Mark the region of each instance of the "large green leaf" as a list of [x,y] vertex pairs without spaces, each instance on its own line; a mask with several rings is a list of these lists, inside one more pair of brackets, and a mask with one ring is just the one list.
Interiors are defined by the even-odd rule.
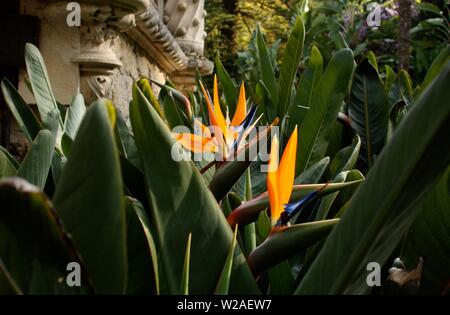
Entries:
[[12,113],[18,124],[23,132],[29,143],[31,143],[41,128],[40,124],[37,118],[31,109],[26,103],[20,95],[14,86],[5,78],[1,81],[1,87],[5,101]]
[[288,110],[290,103],[291,93],[298,68],[302,55],[305,36],[304,24],[300,16],[298,16],[295,22],[288,40],[280,71],[279,84],[280,97],[278,107],[278,113],[279,117],[283,117]]
[[294,181],[294,184],[298,185],[303,184],[315,184],[319,182],[322,176],[330,163],[330,158],[327,156],[312,165],[298,176]]
[[437,77],[444,66],[449,62],[450,58],[450,45],[447,45],[434,60],[429,69],[422,83],[421,88],[420,86],[421,91],[424,91],[433,80]]
[[278,104],[278,92],[276,80],[274,70],[266,43],[265,42],[263,36],[259,27],[256,27],[256,42],[257,64],[259,73],[261,77],[262,81],[269,92],[270,97],[274,104]]
[[0,260],[0,295],[22,295],[23,293],[18,286],[3,263],[1,259]]
[[306,68],[302,74],[297,88],[297,92],[294,103],[289,112],[289,127],[288,134],[291,134],[296,125],[299,125],[302,130],[302,123],[304,118],[311,107],[313,100],[313,96],[315,88],[320,80],[323,70],[323,61],[321,53],[316,46],[312,46],[310,56]]
[[360,151],[361,141],[359,136],[356,136],[352,144],[351,145],[340,150],[335,156],[332,161],[330,165],[330,172],[332,179],[339,173],[344,171],[348,171],[354,167],[357,161],[358,156]]
[[127,294],[159,294],[159,286],[158,261],[155,242],[151,233],[149,220],[141,203],[137,200],[126,196],[125,201],[127,212],[127,246],[128,266],[127,289]]
[[[42,57],[37,47],[32,44],[28,43],[25,46],[25,61],[33,92],[38,108],[40,115],[42,121],[46,120],[50,112],[55,109],[58,110],[58,106],[52,91],[47,71]],[[60,127],[63,128],[63,123],[61,118],[59,118]]]
[[122,185],[118,151],[115,144],[112,124],[115,119],[115,111],[111,102],[101,99],[90,106],[81,124],[69,157],[57,186],[53,201],[68,231],[73,237],[76,245],[85,261],[87,269],[92,279],[96,292],[120,294],[125,292],[126,286],[127,264],[126,241],[126,222],[124,205],[122,197]]
[[230,111],[229,115],[232,118],[235,112],[238,94],[238,91],[233,81],[221,62],[219,54],[217,54],[215,58],[215,67],[219,81],[220,85],[221,85],[226,102],[227,106]]
[[343,101],[348,89],[354,65],[352,52],[348,49],[344,49],[339,51],[333,56],[324,73],[313,97],[314,99],[307,114],[304,119],[299,131],[299,142],[296,166],[297,174],[302,172],[310,166],[322,158],[326,151],[328,146],[328,141],[332,126],[337,117]]
[[248,257],[248,262],[254,274],[258,275],[266,269],[275,265],[304,249],[324,238],[339,221],[339,219],[331,219],[333,220],[328,220],[305,223],[281,228],[278,230],[274,230],[263,243],[256,248]]
[[[192,232],[190,280],[189,285],[191,294],[212,293],[220,276],[227,253],[232,240],[232,232],[226,221],[218,204],[206,186],[202,177],[191,161],[175,161],[172,155],[172,148],[176,152],[180,152],[181,148],[179,143],[175,142],[166,126],[135,84],[134,88],[134,96],[130,108],[130,117],[143,168],[151,213],[151,218],[155,228],[155,237],[168,284],[169,292],[177,293],[181,282],[186,241],[188,234]],[[233,263],[234,267],[230,287],[230,293],[258,293],[255,282],[245,261],[240,254]]]
[[12,176],[16,175],[17,171],[17,164],[16,166],[13,159],[10,155],[4,148],[0,147],[0,178],[5,177]]
[[18,171],[17,175],[25,179],[29,182],[43,189],[45,185],[52,163],[57,134],[59,114],[56,110],[52,110],[47,117],[48,123],[46,122],[43,124],[50,129],[44,129],[38,132]]
[[214,293],[218,295],[224,295],[228,294],[229,286],[231,275],[234,256],[236,244],[237,230],[238,232],[238,226],[236,226],[234,231],[233,240],[230,247],[225,263],[225,264],[220,277]]
[[418,262],[421,255],[425,259],[420,287],[420,292],[428,294],[438,294],[442,293],[450,278],[450,214],[449,210],[450,200],[450,168],[447,171],[432,191],[428,194],[419,207],[419,213],[409,231],[402,247],[401,257],[407,269],[414,269]]
[[339,225],[332,231],[319,254],[297,289],[298,294],[312,294],[367,293],[371,288],[366,285],[367,263],[372,262],[384,264],[414,220],[418,211],[417,205],[427,194],[450,163],[450,151],[441,149],[450,147],[449,129],[450,123],[450,107],[442,105],[442,100],[450,98],[448,83],[450,79],[450,64],[447,65],[438,79],[431,84],[411,110],[377,160],[364,182],[355,193],[341,218]]
[[[0,181],[0,198],[2,205],[0,212],[0,257],[12,280],[16,285],[18,290],[26,294],[65,294],[86,292],[89,288],[88,276],[81,266],[81,287],[69,287],[66,283],[66,276],[70,273],[66,270],[68,263],[77,262],[83,265],[70,237],[63,228],[60,220],[46,196],[38,188],[19,178],[7,178]],[[4,289],[0,279],[0,291]]]
[[118,111],[116,118],[117,117],[116,121],[115,130],[116,139],[120,153],[135,167],[138,169],[141,169],[140,162],[135,141],[134,137],[129,129],[125,120]]
[[354,74],[350,97],[348,104],[348,112],[352,126],[361,139],[361,158],[370,168],[373,164],[373,157],[379,154],[385,143],[388,129],[388,104],[383,84],[379,76],[377,71],[368,59],[364,59],[357,67]]
[[64,131],[70,138],[72,140],[74,140],[76,136],[78,130],[86,111],[86,107],[84,101],[83,94],[77,93],[73,98],[72,102],[68,108],[65,116]]

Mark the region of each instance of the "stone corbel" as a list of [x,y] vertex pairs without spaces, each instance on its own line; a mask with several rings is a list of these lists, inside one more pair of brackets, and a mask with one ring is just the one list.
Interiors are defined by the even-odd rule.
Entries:
[[158,8],[163,16],[163,20],[167,27],[174,35],[177,42],[185,53],[188,59],[186,68],[175,72],[170,75],[171,79],[184,90],[193,90],[195,86],[195,72],[198,68],[200,74],[205,75],[212,73],[213,69],[213,63],[204,57],[204,40],[206,36],[204,29],[204,24],[206,13],[204,9],[204,0],[158,0]]
[[100,97],[109,97],[112,84],[112,76],[114,69],[120,68],[122,65],[121,61],[117,58],[113,50],[114,43],[120,32],[126,31],[136,26],[135,13],[144,11],[149,4],[148,0],[132,1],[118,0],[114,1],[90,0],[83,0],[81,4],[82,23],[79,29],[80,39],[80,49],[78,54],[73,57],[72,61],[79,64],[80,74],[80,88],[88,102]]

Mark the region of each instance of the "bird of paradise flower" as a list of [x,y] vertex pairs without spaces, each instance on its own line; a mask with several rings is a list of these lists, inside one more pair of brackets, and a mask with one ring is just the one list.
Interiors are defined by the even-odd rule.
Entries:
[[243,142],[242,140],[246,138],[261,116],[254,121],[257,106],[253,105],[247,113],[247,103],[244,83],[241,84],[235,112],[230,122],[229,111],[224,117],[220,104],[217,78],[215,75],[214,80],[213,101],[201,81],[200,85],[206,101],[210,126],[208,127],[201,123],[198,119],[194,119],[194,128],[199,131],[199,134],[183,133],[173,133],[174,138],[185,148],[194,153],[218,153],[222,159],[226,159],[232,152],[236,152],[241,146]]

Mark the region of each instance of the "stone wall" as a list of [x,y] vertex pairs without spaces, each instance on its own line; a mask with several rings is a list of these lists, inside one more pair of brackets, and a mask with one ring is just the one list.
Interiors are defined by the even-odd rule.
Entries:
[[[72,98],[79,89],[84,96],[87,104],[99,97],[109,97],[123,116],[128,119],[128,107],[131,96],[132,82],[141,77],[146,77],[162,83],[168,78],[175,82],[182,90],[192,89],[195,85],[195,69],[204,74],[209,73],[213,70],[212,62],[203,57],[204,19],[206,13],[203,9],[204,0],[125,0],[80,0],[81,14],[81,26],[70,26],[67,22],[68,11],[67,6],[70,1],[46,0],[20,0],[21,14],[36,16],[40,22],[39,36],[37,45],[44,58],[55,97],[62,104],[70,104]],[[19,70],[19,92],[30,105],[35,102],[26,83],[26,68]],[[11,141],[20,152],[24,152],[26,143],[17,126],[13,123],[11,127]],[[157,95],[158,88],[153,86]]]

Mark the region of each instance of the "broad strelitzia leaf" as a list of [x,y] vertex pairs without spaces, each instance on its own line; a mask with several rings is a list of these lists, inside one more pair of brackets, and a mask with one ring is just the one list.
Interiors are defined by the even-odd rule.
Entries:
[[[190,232],[193,236],[191,247],[190,276],[190,294],[212,293],[220,276],[229,246],[232,242],[232,232],[226,221],[218,204],[206,186],[202,177],[191,161],[184,161],[172,156],[172,148],[176,146],[175,151],[179,153],[180,145],[172,138],[168,129],[142,94],[138,87],[134,85],[134,98],[131,103],[130,110],[130,118],[141,159],[151,212],[151,218],[155,228],[155,236],[161,261],[164,267],[169,293],[178,293],[182,275],[184,255],[182,248],[185,248],[187,236]],[[258,289],[241,252],[233,262],[234,267],[230,285],[230,293],[258,293]]]
[[41,128],[40,124],[37,118],[31,109],[26,103],[20,95],[14,86],[5,78],[1,83],[1,88],[5,101],[9,108],[28,141],[30,143],[32,142]]
[[17,175],[25,179],[32,184],[37,186],[43,189],[47,180],[47,179],[52,162],[56,140],[58,124],[59,114],[55,109],[47,115],[48,124],[46,123],[51,130],[45,129],[39,131],[24,159],[18,171]]
[[228,253],[225,263],[225,264],[220,277],[214,293],[217,295],[227,295],[229,290],[229,286],[232,269],[235,251],[238,226],[236,225],[234,232],[233,239],[230,247]]
[[[11,278],[16,285],[16,289],[25,294],[68,294],[87,293],[91,290],[88,275],[70,237],[63,228],[60,220],[46,196],[38,188],[19,178],[7,178],[0,181],[0,198],[2,205],[0,212],[0,257]],[[67,268],[69,263],[78,263],[79,265],[81,287],[67,285],[66,280],[68,273]],[[1,291],[5,287],[0,287]]]
[[18,286],[3,263],[1,259],[0,260],[0,295],[22,295],[23,293]]
[[188,295],[189,293],[189,283],[190,263],[191,249],[192,235],[193,234],[189,233],[186,247],[185,254],[182,277],[180,284],[180,294],[183,295]]
[[294,81],[302,55],[305,36],[304,24],[300,16],[298,16],[295,22],[288,40],[280,71],[279,84],[280,98],[278,106],[278,113],[279,117],[283,117],[288,110]]
[[[315,221],[328,219],[329,213],[332,206],[336,199],[341,193],[346,191],[346,189],[356,189],[357,185],[350,187],[346,188],[323,197],[320,202],[319,207],[315,216]],[[333,183],[341,183],[354,181],[359,180],[363,180],[364,176],[357,170],[353,170],[351,171],[343,171],[336,175],[333,180]]]
[[14,162],[13,163],[14,159],[3,147],[0,147],[0,178],[4,177],[15,176],[17,172],[17,166]]
[[424,257],[423,273],[419,289],[421,293],[428,294],[445,294],[444,290],[450,278],[450,270],[448,267],[450,264],[450,236],[448,232],[450,231],[450,215],[448,210],[450,203],[450,168],[445,173],[435,187],[425,198],[419,206],[419,212],[411,228],[408,232],[402,247],[401,257],[408,269],[413,269],[418,263],[420,255]]
[[299,143],[297,155],[296,172],[298,174],[304,171],[311,165],[321,159],[326,152],[328,145],[329,135],[332,129],[332,124],[336,119],[344,98],[347,93],[354,65],[352,52],[348,48],[337,52],[332,58],[325,71],[317,88],[317,92],[313,96],[314,100],[310,108],[303,121],[299,134]]
[[[237,222],[241,226],[257,220],[260,212],[264,210],[269,206],[268,193],[265,192],[251,200],[244,203],[238,207],[229,215],[227,219],[230,225],[234,227]],[[290,201],[291,202],[297,201],[304,198],[309,194],[319,190],[318,197],[320,197],[338,191],[347,187],[359,184],[361,180],[356,181],[344,183],[318,184],[298,185],[294,185],[291,196]]]
[[338,173],[352,169],[356,164],[360,149],[361,143],[360,137],[356,135],[355,140],[354,138],[353,144],[340,150],[335,156],[332,161],[330,166],[330,170],[331,178],[334,178]]
[[127,294],[160,294],[159,285],[158,260],[156,246],[150,230],[149,220],[142,205],[138,200],[126,196],[125,201],[127,212],[127,247],[128,265],[127,288]]
[[327,168],[330,163],[330,157],[327,156],[312,165],[306,170],[299,175],[295,180],[294,182],[296,185],[305,184],[314,184],[318,183]]
[[289,122],[288,135],[294,129],[295,125],[299,125],[301,129],[303,120],[313,103],[313,97],[314,91],[322,75],[323,69],[323,61],[321,53],[316,46],[312,46],[310,56],[306,68],[302,74],[297,87],[297,93],[292,107],[289,112]]
[[[46,120],[49,113],[55,109],[59,111],[57,103],[52,91],[46,67],[38,48],[32,44],[28,43],[25,46],[25,59],[28,75],[29,75],[32,88],[34,94],[42,122]],[[59,122],[61,129],[63,128],[63,122],[60,116]]]
[[305,249],[325,237],[339,221],[339,219],[334,219],[330,220],[320,221],[294,225],[287,227],[283,227],[273,231],[264,242],[253,251],[248,258],[249,265],[254,275],[258,275],[266,269],[271,267],[297,253],[300,249]]
[[53,200],[67,230],[73,237],[75,243],[83,258],[97,293],[123,294],[126,289],[127,263],[126,242],[126,221],[124,205],[122,197],[122,185],[118,151],[114,139],[113,127],[115,119],[115,110],[110,101],[102,99],[97,101],[89,107],[79,129],[69,157],[57,186]]
[[449,62],[450,58],[450,45],[447,45],[439,54],[434,60],[429,69],[424,79],[420,88],[421,92],[425,90],[428,86],[439,74],[447,63]]
[[163,119],[165,118],[164,114],[158,101],[155,95],[154,94],[151,86],[149,80],[145,79],[141,79],[137,81],[137,83],[141,90],[144,95],[157,112],[159,116]]
[[450,90],[448,84],[450,77],[450,64],[447,64],[441,74],[427,89],[411,110],[379,157],[370,171],[364,184],[359,186],[343,215],[339,224],[330,235],[297,289],[296,294],[357,294],[366,293],[371,289],[366,282],[367,273],[366,269],[369,262],[376,262],[383,265],[390,256],[414,220],[419,209],[417,206],[430,190],[450,163],[450,150],[441,150],[450,146],[449,130],[450,122],[450,106],[442,106],[442,99],[450,99]]
[[368,59],[364,59],[356,68],[351,90],[350,99],[348,103],[348,111],[352,126],[361,139],[361,158],[370,168],[373,164],[373,156],[379,154],[385,143],[388,129],[388,106],[387,99],[381,79],[377,71],[373,66]]
[[141,169],[141,167],[136,145],[134,137],[129,129],[125,120],[118,111],[117,116],[115,128],[116,142],[117,140],[119,150],[124,157],[134,166],[138,169]]
[[268,50],[259,26],[256,29],[256,41],[257,65],[259,73],[264,84],[269,92],[270,97],[274,104],[278,104],[278,98],[279,100],[277,85],[274,70]]
[[222,88],[226,103],[230,112],[230,116],[234,115],[236,109],[236,105],[238,93],[238,91],[229,74],[228,74],[221,61],[218,53],[214,59],[215,63],[215,68]]
[[84,101],[83,94],[77,93],[74,97],[68,109],[65,117],[64,132],[73,140],[75,139],[77,132],[84,116],[86,111],[86,107]]

